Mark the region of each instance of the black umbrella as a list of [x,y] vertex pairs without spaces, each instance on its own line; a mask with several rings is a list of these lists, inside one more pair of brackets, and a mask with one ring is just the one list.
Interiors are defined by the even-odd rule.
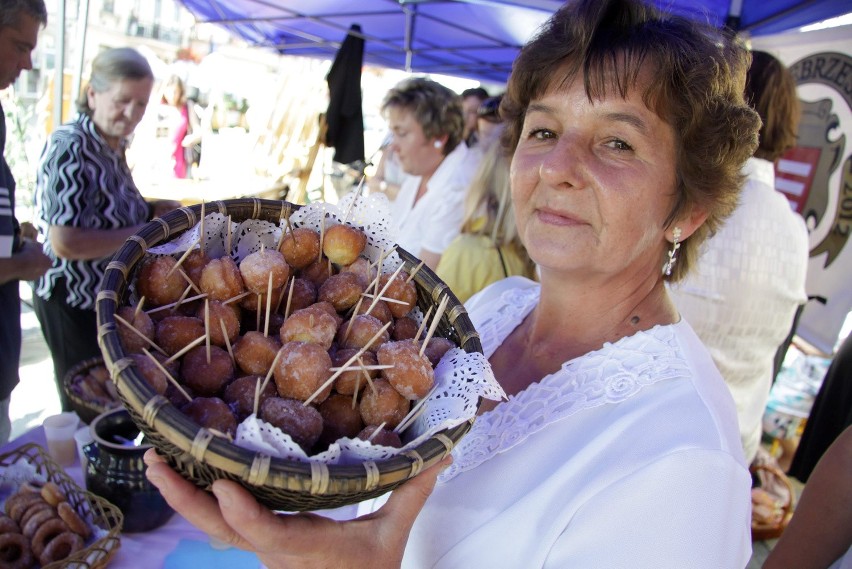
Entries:
[[361,83],[361,75],[364,53],[364,41],[359,24],[353,24],[339,49],[326,79],[329,87],[330,99],[326,115],[327,128],[325,142],[326,146],[335,148],[334,161],[345,164],[350,164],[357,161],[363,162],[365,157]]

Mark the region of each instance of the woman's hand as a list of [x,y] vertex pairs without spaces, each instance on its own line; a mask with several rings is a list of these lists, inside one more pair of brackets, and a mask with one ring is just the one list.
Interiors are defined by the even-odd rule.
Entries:
[[411,527],[434,487],[438,474],[452,462],[450,457],[412,479],[394,491],[386,504],[376,512],[350,521],[340,522],[309,513],[289,514],[276,514],[257,503],[253,496],[235,482],[224,480],[213,482],[211,495],[175,473],[152,448],[145,455],[148,479],[156,486],[170,505],[191,523],[211,536],[241,549],[255,552],[263,563],[271,569],[284,568],[324,568],[369,567],[380,569],[399,567]]

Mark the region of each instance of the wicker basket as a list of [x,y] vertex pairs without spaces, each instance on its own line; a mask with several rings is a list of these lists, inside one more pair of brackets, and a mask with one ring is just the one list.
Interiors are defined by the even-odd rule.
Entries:
[[63,388],[71,404],[72,408],[83,422],[87,424],[91,423],[97,416],[116,406],[120,406],[120,402],[116,402],[113,406],[109,407],[83,398],[76,392],[72,388],[73,379],[78,375],[86,372],[90,369],[101,365],[105,365],[103,357],[99,357],[82,361],[69,370],[63,380]]
[[[168,241],[198,223],[201,205],[178,209],[147,224],[117,252],[106,271],[97,300],[99,342],[110,373],[117,385],[120,397],[139,427],[176,470],[201,487],[208,487],[215,479],[226,478],[239,482],[267,507],[278,510],[299,511],[339,507],[382,495],[445,457],[471,426],[472,420],[438,433],[413,449],[384,461],[369,461],[353,465],[331,465],[301,462],[273,457],[237,446],[197,425],[161,396],[157,396],[125,358],[116,329],[115,312],[126,299],[132,274],[149,247]],[[482,352],[481,344],[463,306],[431,270],[424,266],[414,277],[418,292],[418,304],[424,311],[449,294],[449,304],[435,333],[450,339],[467,352]],[[276,223],[300,207],[286,202],[251,198],[206,203],[206,213],[219,212],[235,220],[261,219]],[[396,249],[408,267],[415,266],[420,262],[404,250]]]
[[784,487],[786,491],[786,497],[778,496],[780,503],[781,515],[779,521],[773,524],[763,523],[753,520],[751,528],[752,541],[760,541],[779,538],[787,526],[793,514],[795,499],[795,491],[788,477],[777,467],[767,464],[756,464],[751,467],[752,474],[758,477],[765,485],[780,486]]
[[70,504],[87,520],[108,533],[85,548],[63,560],[46,565],[43,569],[55,569],[67,567],[73,567],[77,569],[93,569],[105,567],[120,547],[120,534],[123,522],[123,515],[115,505],[96,495],[82,490],[58,464],[54,462],[42,447],[33,443],[28,443],[6,454],[0,456],[0,467],[8,467],[22,459],[33,465],[36,471],[48,480],[57,484],[66,496]]

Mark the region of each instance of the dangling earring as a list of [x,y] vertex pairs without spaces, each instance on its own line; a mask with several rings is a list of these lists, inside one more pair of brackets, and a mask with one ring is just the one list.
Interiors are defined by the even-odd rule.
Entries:
[[668,253],[668,259],[663,267],[663,272],[666,276],[670,276],[673,267],[677,259],[676,254],[680,247],[680,242],[681,230],[679,227],[675,227],[673,231],[673,241],[671,250]]

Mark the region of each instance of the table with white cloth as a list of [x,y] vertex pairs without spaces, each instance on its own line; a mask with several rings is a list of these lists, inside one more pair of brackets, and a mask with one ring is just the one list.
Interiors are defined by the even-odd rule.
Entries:
[[[191,525],[187,520],[178,514],[174,514],[168,522],[155,530],[139,533],[122,533],[120,537],[121,546],[107,567],[119,569],[127,568],[138,569],[138,567],[176,569],[196,569],[200,567],[225,567],[256,568],[263,567],[255,554],[216,544],[219,548],[213,546],[210,539],[205,533]],[[36,443],[47,449],[43,428],[39,426],[0,447],[0,455],[4,455],[27,443]],[[64,468],[68,475],[83,488],[85,488],[83,471],[78,458],[74,464]]]

